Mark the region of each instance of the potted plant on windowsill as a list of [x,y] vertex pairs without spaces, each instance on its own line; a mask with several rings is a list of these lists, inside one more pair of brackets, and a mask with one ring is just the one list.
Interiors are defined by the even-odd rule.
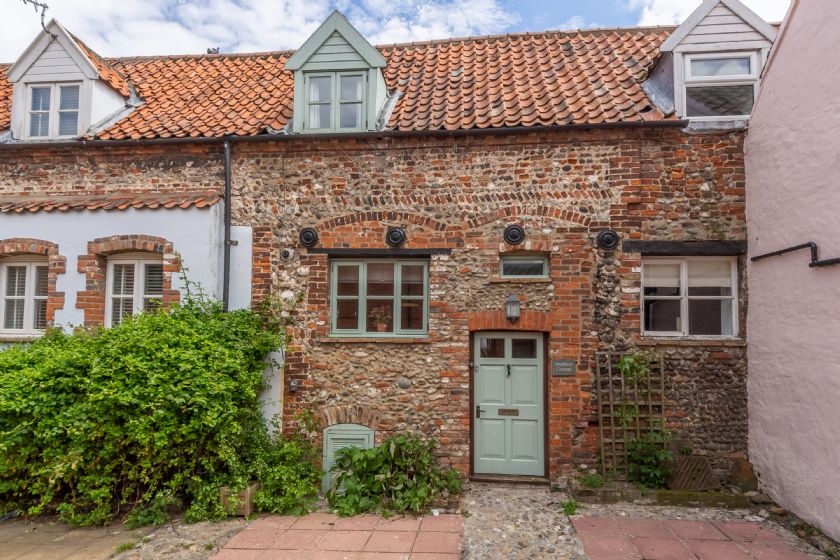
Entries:
[[377,332],[388,332],[388,325],[391,318],[390,310],[385,306],[378,306],[371,308],[369,315],[376,327]]

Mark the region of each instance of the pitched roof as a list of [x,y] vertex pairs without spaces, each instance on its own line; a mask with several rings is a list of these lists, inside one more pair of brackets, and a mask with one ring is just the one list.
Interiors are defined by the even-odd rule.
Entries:
[[200,208],[212,206],[221,199],[220,193],[208,192],[187,193],[179,192],[174,193],[137,194],[129,193],[116,193],[109,195],[97,195],[71,196],[58,194],[52,197],[36,196],[13,196],[0,198],[0,213],[30,213],[42,211],[50,212],[55,211],[63,212],[68,211],[91,210],[119,210],[147,208],[153,209],[160,208],[180,208],[185,209],[194,206]]
[[125,77],[72,33],[68,33],[72,39],[83,53],[90,61],[96,69],[99,75],[99,78],[124,97],[129,98],[131,95],[129,85]]
[[[657,27],[518,34],[437,41],[377,47],[387,61],[384,73],[387,88],[400,92],[386,128],[402,131],[420,131],[649,121],[668,118],[649,99],[640,85],[659,52],[659,46],[674,29]],[[97,139],[124,139],[186,137],[217,137],[227,135],[255,135],[283,128],[292,116],[293,74],[283,67],[291,51],[258,54],[151,57],[105,59],[114,69],[131,81],[145,104],[97,135]],[[0,131],[9,127],[10,90],[4,75],[8,67],[0,67]]]

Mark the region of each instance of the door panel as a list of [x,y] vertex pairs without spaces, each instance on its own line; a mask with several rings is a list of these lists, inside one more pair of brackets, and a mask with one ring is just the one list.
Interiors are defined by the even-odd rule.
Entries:
[[543,343],[541,334],[521,333],[477,333],[475,337],[473,390],[474,400],[474,460],[476,473],[544,476],[544,400]]

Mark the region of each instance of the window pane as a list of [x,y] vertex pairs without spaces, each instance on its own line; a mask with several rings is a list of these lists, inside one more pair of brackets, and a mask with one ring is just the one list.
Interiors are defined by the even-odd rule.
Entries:
[[367,315],[366,328],[367,332],[393,332],[393,328],[394,304],[393,300],[378,300],[369,298],[367,301]]
[[4,329],[23,329],[24,305],[24,299],[8,300],[5,301],[4,324]]
[[403,265],[401,269],[401,294],[404,296],[424,296],[424,291],[425,275],[424,266],[420,265]]
[[358,315],[359,317],[359,301],[355,299],[341,299],[336,301],[336,329],[349,330],[355,330],[359,328]]
[[134,294],[134,264],[116,264],[113,269],[112,293],[115,295],[130,295]]
[[30,113],[30,126],[29,135],[32,137],[42,137],[49,136],[49,113]]
[[25,291],[27,267],[25,266],[9,266],[7,269],[6,288],[5,295],[21,297],[25,295]]
[[162,298],[150,297],[152,298],[144,298],[143,307],[143,312],[153,312],[159,310],[162,306]]
[[310,117],[309,128],[315,129],[322,128],[331,128],[331,105],[327,104],[321,104],[319,105],[310,105]]
[[369,263],[367,266],[367,296],[390,296],[394,295],[394,263]]
[[480,340],[480,357],[485,358],[504,358],[504,339],[500,338],[486,338]]
[[532,339],[512,339],[512,358],[533,359],[537,358],[536,351],[536,340]]
[[340,87],[341,91],[340,96],[341,101],[362,101],[362,76],[356,75],[358,76],[340,76]]
[[38,266],[34,269],[36,274],[34,296],[37,297],[46,297],[48,294],[48,266]]
[[731,291],[732,278],[731,277],[731,265],[729,261],[689,261],[688,266],[688,283],[690,295],[705,295],[707,294],[693,293],[693,289],[700,288],[714,288],[723,289],[730,293],[723,294],[710,294],[713,295],[730,295]]
[[31,111],[49,111],[50,107],[50,98],[51,88],[47,87],[37,87],[31,89]]
[[733,335],[732,314],[732,299],[725,300],[689,300],[689,335]]
[[423,330],[424,308],[424,300],[403,300],[401,303],[401,311],[400,328],[404,330]]
[[352,266],[337,266],[337,278],[336,293],[340,296],[359,296],[359,265],[354,265]]
[[360,128],[361,124],[362,110],[362,103],[342,103],[340,106],[340,128]]
[[643,264],[643,277],[644,291],[645,295],[672,296],[680,296],[680,264]]
[[725,58],[703,59],[692,59],[691,64],[691,75],[695,77],[708,76],[720,76],[747,75],[751,74],[750,56],[742,58]]
[[144,272],[144,294],[149,295],[159,295],[163,293],[163,264],[146,264]]
[[67,112],[59,112],[59,130],[58,134],[61,136],[74,136],[78,134],[78,112],[74,111]]
[[73,86],[60,86],[60,97],[59,110],[79,110],[79,88],[78,84]]
[[46,329],[46,315],[47,301],[44,299],[34,300],[34,310],[33,325],[34,329],[41,330]]
[[111,324],[116,325],[126,318],[132,316],[133,306],[133,300],[130,298],[113,298],[112,303],[112,311]]
[[753,85],[742,85],[720,86],[686,87],[686,100],[687,116],[692,117],[741,115],[749,115],[752,111],[754,99],[754,90]]
[[310,102],[331,102],[331,78],[327,76],[323,77],[314,77],[310,78]]
[[644,306],[645,322],[644,331],[678,332],[681,331],[680,311],[681,306],[680,300],[654,300],[644,299]]
[[502,276],[545,276],[545,264],[543,260],[502,259]]

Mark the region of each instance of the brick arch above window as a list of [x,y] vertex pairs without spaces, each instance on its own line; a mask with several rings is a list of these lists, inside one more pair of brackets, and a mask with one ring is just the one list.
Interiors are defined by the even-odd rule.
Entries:
[[46,257],[48,264],[48,283],[46,317],[47,323],[50,327],[54,323],[56,310],[64,308],[65,294],[56,290],[58,275],[66,273],[66,257],[59,254],[59,244],[39,239],[29,238],[7,238],[0,240],[0,258],[27,255]]
[[165,308],[180,301],[180,293],[172,287],[172,274],[181,271],[180,261],[171,242],[161,237],[135,234],[131,235],[118,235],[100,238],[88,242],[87,253],[78,257],[78,272],[84,273],[86,281],[85,290],[77,292],[76,308],[84,310],[84,327],[96,327],[105,325],[105,317],[107,282],[106,275],[108,258],[122,253],[137,252],[160,255],[163,263],[163,294],[162,301]]
[[367,427],[373,430],[381,429],[380,422],[380,416],[378,412],[366,407],[352,405],[350,406],[336,406],[326,407],[322,409],[319,415],[320,427],[324,429],[337,424],[355,424]]

